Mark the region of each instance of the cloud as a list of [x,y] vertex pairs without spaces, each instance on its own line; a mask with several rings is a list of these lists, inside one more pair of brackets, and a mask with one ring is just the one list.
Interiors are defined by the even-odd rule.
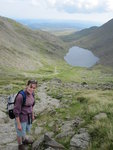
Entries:
[[31,0],[30,3],[32,5],[38,7],[46,7],[46,3],[47,5],[46,0],[41,1],[43,0]]
[[113,1],[111,0],[0,0],[1,1],[3,1],[9,3],[14,3],[23,4],[23,3],[27,5],[29,5],[40,8],[47,9],[56,9],[54,10],[70,13],[92,13],[109,12],[113,12]]
[[113,11],[113,1],[111,0],[107,0],[107,9],[106,7],[107,11]]
[[38,18],[43,19],[69,19],[76,20],[74,19],[81,20],[90,20],[94,21],[105,22],[113,18],[113,1],[111,0],[0,0],[0,14],[1,16],[5,16],[11,18],[23,18],[34,19]]
[[[11,3],[24,2],[26,1],[27,3],[27,0],[4,0],[4,2]],[[3,0],[1,0],[1,1],[2,1]],[[28,0],[28,1],[29,1],[30,0]]]
[[113,1],[111,0],[42,0],[44,1],[40,0],[31,0],[31,4],[35,6],[41,6],[47,8],[51,8],[55,9],[59,11],[64,11],[68,13],[92,13],[97,12],[95,13],[102,12],[108,12],[112,11],[113,13]]

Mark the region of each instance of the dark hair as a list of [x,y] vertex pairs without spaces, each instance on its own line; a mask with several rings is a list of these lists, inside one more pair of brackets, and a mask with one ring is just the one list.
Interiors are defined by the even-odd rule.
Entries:
[[37,80],[29,80],[27,83],[27,85],[34,84],[36,84],[36,87],[38,83]]

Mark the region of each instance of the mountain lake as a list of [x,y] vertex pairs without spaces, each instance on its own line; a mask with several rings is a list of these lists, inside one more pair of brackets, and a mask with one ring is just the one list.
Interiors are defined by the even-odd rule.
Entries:
[[75,46],[71,48],[70,47],[68,54],[67,52],[66,56],[64,56],[65,61],[72,66],[74,66],[87,67],[87,68],[91,67],[96,64],[99,60],[99,58],[97,57],[89,50]]

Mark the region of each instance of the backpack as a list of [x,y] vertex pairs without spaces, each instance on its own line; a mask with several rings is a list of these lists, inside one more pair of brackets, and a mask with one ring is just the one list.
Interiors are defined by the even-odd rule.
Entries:
[[15,117],[14,113],[13,112],[14,107],[16,100],[16,96],[17,98],[18,94],[21,94],[23,97],[23,101],[22,106],[24,106],[26,101],[26,95],[24,91],[23,90],[19,91],[17,94],[13,95],[10,95],[8,98],[8,102],[7,106],[8,114],[10,119],[14,119]]

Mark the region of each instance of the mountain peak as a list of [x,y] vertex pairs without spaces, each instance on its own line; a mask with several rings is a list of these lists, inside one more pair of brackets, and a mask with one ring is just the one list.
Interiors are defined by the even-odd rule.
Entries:
[[107,22],[100,27],[107,27],[108,28],[113,26],[113,18]]

